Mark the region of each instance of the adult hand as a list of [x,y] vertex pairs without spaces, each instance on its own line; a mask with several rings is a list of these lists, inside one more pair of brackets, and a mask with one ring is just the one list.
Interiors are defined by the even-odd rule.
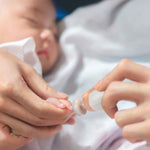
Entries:
[[36,137],[46,137],[53,136],[61,130],[61,125],[69,121],[70,117],[72,120],[73,111],[66,109],[60,109],[44,100],[48,99],[50,97],[67,100],[69,98],[66,94],[58,92],[49,86],[35,71],[31,66],[25,63],[13,55],[5,51],[1,50],[0,51],[0,108],[0,122],[7,125],[19,134],[24,136],[33,138]]
[[32,141],[32,139],[31,138],[27,138],[22,136],[16,136],[15,134],[11,133],[9,128],[8,126],[3,124],[4,123],[0,123],[0,149],[3,150],[15,150],[23,146]]
[[[124,137],[130,141],[133,142],[143,141],[146,140],[148,144],[149,142],[150,144],[150,69],[147,67],[142,66],[131,61],[125,59],[120,62],[114,70],[107,75],[99,82],[95,85],[96,90],[101,91],[105,91],[104,94],[102,101],[102,105],[107,114],[111,117],[115,119],[119,126],[122,128]],[[119,100],[127,100],[134,101],[137,105],[137,107],[125,110],[118,111],[118,110],[116,105]],[[121,82],[126,78],[136,82]]]

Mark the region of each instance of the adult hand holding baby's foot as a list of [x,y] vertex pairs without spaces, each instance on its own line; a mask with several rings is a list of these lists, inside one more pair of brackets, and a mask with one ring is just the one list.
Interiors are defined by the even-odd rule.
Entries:
[[3,124],[7,124],[13,130],[17,133],[26,137],[36,138],[40,137],[49,137],[54,135],[61,130],[61,125],[65,123],[72,115],[73,111],[66,109],[58,109],[57,108],[43,100],[50,97],[67,100],[69,98],[66,94],[58,92],[49,86],[35,71],[31,66],[25,63],[13,55],[5,51],[0,50],[0,88],[0,120]]

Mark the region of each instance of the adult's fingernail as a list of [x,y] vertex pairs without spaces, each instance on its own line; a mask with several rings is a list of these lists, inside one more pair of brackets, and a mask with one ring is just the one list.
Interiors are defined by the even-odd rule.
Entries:
[[46,101],[50,103],[59,108],[65,108],[66,106],[62,103],[59,102],[61,101],[55,98],[48,98]]
[[73,107],[72,106],[68,106],[67,108],[72,111],[73,109]]
[[102,83],[101,79],[94,87],[96,90],[100,91],[101,87],[101,81]]
[[68,95],[62,92],[57,92],[57,95],[61,97],[63,99],[68,99]]
[[61,108],[65,108],[65,105],[61,103],[57,103],[57,105],[56,103],[57,107]]
[[52,103],[56,103],[58,100],[59,99],[53,98],[49,98],[45,101]]

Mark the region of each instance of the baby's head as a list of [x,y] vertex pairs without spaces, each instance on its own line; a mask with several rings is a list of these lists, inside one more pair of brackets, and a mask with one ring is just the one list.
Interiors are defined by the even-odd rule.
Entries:
[[36,44],[36,51],[41,62],[43,70],[43,72],[46,72],[53,67],[53,66],[56,62],[59,54],[59,48],[57,40],[57,31],[55,21],[55,10],[51,0],[0,0],[0,44],[2,43],[20,40],[24,38],[32,36],[35,40]]

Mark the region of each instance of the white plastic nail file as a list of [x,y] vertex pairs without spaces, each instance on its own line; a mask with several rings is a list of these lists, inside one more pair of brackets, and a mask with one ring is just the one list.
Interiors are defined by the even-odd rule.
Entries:
[[95,90],[93,91],[89,94],[89,104],[92,109],[96,111],[98,111],[102,110],[101,104],[102,98],[104,94],[104,92],[99,92]]
[[[88,102],[90,106],[94,111],[98,111],[102,110],[101,103],[102,98],[104,94],[104,92],[99,92],[95,90],[93,91],[89,94],[89,102]],[[82,115],[86,114],[86,108],[84,106],[82,101],[78,99],[74,101],[72,105],[73,105],[74,112],[78,115]]]
[[79,116],[86,114],[87,111],[84,106],[81,100],[79,99],[75,100],[74,100],[72,104],[74,112]]

